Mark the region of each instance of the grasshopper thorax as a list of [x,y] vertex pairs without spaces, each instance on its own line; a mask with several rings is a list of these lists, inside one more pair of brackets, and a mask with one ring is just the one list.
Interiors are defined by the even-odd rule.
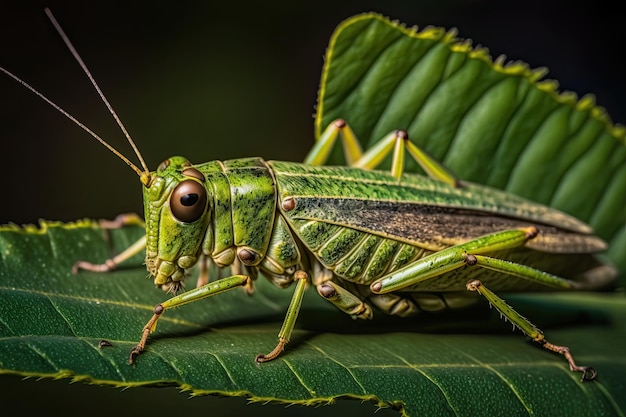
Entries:
[[144,188],[144,206],[146,226],[146,265],[156,285],[169,292],[176,292],[184,279],[186,270],[196,264],[200,256],[203,239],[210,221],[209,198],[207,191],[205,176],[185,158],[176,156],[168,159],[159,165],[156,171],[150,174],[151,180]]

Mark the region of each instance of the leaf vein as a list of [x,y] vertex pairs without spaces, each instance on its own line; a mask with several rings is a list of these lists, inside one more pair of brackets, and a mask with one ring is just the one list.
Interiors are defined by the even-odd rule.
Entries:
[[[132,309],[143,309],[152,312],[155,307],[145,304],[134,304],[127,302],[117,301],[98,298],[85,297],[38,290],[28,289],[18,289],[4,286],[0,286],[0,291],[24,292],[28,294],[37,294],[48,298],[52,305],[57,309],[51,299],[55,298],[78,301],[90,303],[110,305],[124,307]],[[203,325],[174,317],[164,316],[160,318],[160,322],[166,321],[194,328],[203,328]]]
[[62,310],[55,301],[53,297],[47,296],[49,297],[47,297],[51,305],[58,314],[60,318],[64,321],[74,337],[78,337],[73,325],[69,319],[67,318]]
[[283,361],[291,371],[302,386],[304,388],[305,388],[311,397],[314,398],[317,396],[316,392],[306,384],[304,380],[300,375],[294,368],[292,364],[287,360],[283,360]]
[[[371,131],[376,132],[384,122],[384,115],[393,113],[392,108],[390,111],[390,105],[395,97],[399,92],[405,80],[415,71],[417,67],[421,66],[424,61],[424,57],[428,55],[431,51],[437,47],[438,43],[434,42],[426,48],[420,57],[416,60],[399,80],[396,84],[393,90],[389,92],[387,101],[380,111],[378,117],[375,118],[375,123]],[[368,73],[371,72],[373,67],[379,64],[379,60],[383,58],[379,55],[372,63],[368,69]],[[403,42],[404,38],[399,38],[396,42]],[[414,112],[418,114],[421,108],[417,108]],[[397,128],[408,128],[408,126],[397,126]],[[422,104],[425,102],[429,94],[425,96]],[[412,121],[415,117],[407,119]],[[390,45],[387,47],[391,47],[391,43]]]
[[209,353],[210,355],[214,357],[218,364],[221,366],[228,377],[233,386],[234,387],[238,387],[238,385],[227,367],[222,361],[219,357],[219,356],[213,353]]
[[514,160],[514,164],[510,167],[507,181],[502,188],[503,190],[511,191],[511,181],[520,177],[524,177],[520,174],[524,172],[522,164],[526,159],[525,155],[528,153],[532,143],[538,140],[538,134],[542,129],[542,128],[549,120],[552,114],[560,109],[556,106],[543,115],[543,120],[539,123],[537,125],[533,133],[529,135],[528,139],[521,151]]
[[[327,358],[338,365],[344,368],[356,383],[365,395],[369,392],[365,388],[359,381],[352,371],[351,368],[344,364],[325,352],[325,351],[316,345],[310,342],[306,343],[311,346]],[[353,368],[358,368],[357,366]]]
[[[371,59],[367,69],[365,69],[359,77],[360,78],[353,83],[354,88],[343,98],[342,102],[348,102],[352,95],[360,90],[359,86],[362,85],[363,81],[367,79],[371,72],[373,65],[374,67],[389,46],[394,44],[397,41],[403,41],[402,36],[398,36],[397,38],[391,39],[389,43],[380,48],[376,56]],[[372,22],[367,29],[363,31],[364,33],[370,30],[371,27],[375,27],[376,23]],[[365,35],[359,35],[362,36],[367,36]]]
[[61,368],[48,356],[34,345],[27,343],[26,346],[34,352],[40,357],[46,361],[49,365],[57,371],[61,371]]
[[456,416],[460,416],[460,412],[453,404],[451,399],[448,395],[445,389],[431,376],[418,367],[408,362],[405,358],[386,348],[382,348],[391,356],[394,356],[407,365],[407,368],[411,369],[421,375],[434,385],[441,393],[445,399],[446,402],[450,408]]
[[16,334],[18,333],[14,331],[14,330],[9,324],[8,322],[1,317],[0,318],[0,323],[10,332],[15,335]]
[[[564,184],[564,180],[569,176],[578,174],[582,170],[576,168],[587,163],[586,155],[593,154],[592,150],[603,146],[603,141],[600,140],[604,132],[603,130],[598,130],[595,134],[593,140],[588,141],[583,152],[580,152],[576,158],[570,161],[567,168],[563,170],[559,176],[559,180],[555,182],[555,186],[550,195],[549,205],[554,206],[556,197],[557,199]],[[611,184],[611,180],[607,181],[603,181],[595,186],[603,188],[599,191],[599,195],[605,195],[607,189]],[[570,141],[575,137],[575,132],[573,132],[568,136],[567,140]],[[577,216],[586,222],[590,219],[582,219],[582,215]],[[609,175],[608,179],[613,178],[613,175]],[[608,164],[603,167],[608,170]],[[602,198],[598,198],[598,202],[602,200]]]
[[[465,140],[465,134],[460,130],[463,125],[468,122],[468,117],[474,108],[492,91],[501,84],[509,81],[505,77],[500,79],[496,79],[492,84],[486,86],[480,94],[476,96],[475,100],[466,107],[463,113],[459,114],[458,122],[455,127],[455,130],[443,155],[447,155],[456,147]],[[446,157],[441,160],[445,162]],[[465,102],[470,102],[466,98]]]
[[166,359],[158,350],[153,349],[150,353],[158,356],[158,357],[162,359],[163,363],[165,364],[176,373],[180,381],[183,381],[187,380],[183,377],[183,372],[181,372],[181,370],[175,366],[174,362],[171,360]]
[[598,381],[595,381],[596,386],[598,389],[607,400],[611,406],[615,411],[617,415],[621,417],[625,417],[624,413],[621,409],[618,403],[615,399],[610,393],[608,389],[603,384]]
[[[496,147],[493,152],[493,155],[505,155],[506,150],[504,148],[509,146],[510,141],[506,140],[510,135],[508,130],[514,131],[512,125],[515,120],[520,117],[520,113],[529,94],[529,90],[523,91],[523,97],[520,97],[520,91],[523,90],[521,82],[517,81],[516,88],[516,96],[515,100],[517,101],[515,108],[511,112],[505,126],[503,127],[502,134],[502,140],[496,141]],[[508,171],[506,181],[508,181],[510,174]],[[499,169],[495,168],[496,173],[499,173]],[[499,184],[497,188],[500,188]]]
[[529,415],[533,415],[534,413],[531,406],[526,403],[520,392],[516,389],[514,384],[498,371],[490,365],[484,363],[472,355],[454,345],[442,340],[441,343],[447,345],[449,349],[454,350],[464,356],[468,358],[478,364],[483,368],[491,372],[504,382],[506,387],[510,389],[513,394],[518,400],[524,408]]

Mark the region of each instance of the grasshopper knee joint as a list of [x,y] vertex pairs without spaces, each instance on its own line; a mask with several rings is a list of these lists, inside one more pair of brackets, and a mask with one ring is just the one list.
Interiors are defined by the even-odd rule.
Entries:
[[294,279],[297,280],[306,280],[308,279],[308,275],[305,271],[299,270],[294,273]]
[[154,308],[153,313],[154,311],[154,314],[159,316],[165,311],[164,307],[161,304],[157,304]]
[[282,206],[283,210],[288,211],[289,211],[293,210],[296,206],[296,200],[292,197],[286,197],[282,202]]
[[408,141],[409,139],[408,133],[404,130],[397,130],[395,133],[398,138],[404,140],[404,141]]
[[338,119],[334,121],[334,126],[339,129],[344,128],[346,125],[346,123],[344,119]]
[[331,285],[327,284],[322,284],[317,287],[318,291],[319,294],[323,297],[327,299],[329,299],[335,296],[336,295],[336,291],[335,290]]
[[534,238],[539,234],[539,230],[537,227],[533,226],[526,228],[526,236],[529,240]]
[[478,291],[482,285],[481,281],[477,280],[471,280],[467,282],[466,287],[468,291]]
[[477,264],[478,262],[477,258],[474,255],[470,254],[465,254],[465,263],[470,266],[473,266]]
[[377,293],[379,293],[382,289],[382,283],[380,282],[375,282],[375,283],[371,285],[371,288],[372,292]]

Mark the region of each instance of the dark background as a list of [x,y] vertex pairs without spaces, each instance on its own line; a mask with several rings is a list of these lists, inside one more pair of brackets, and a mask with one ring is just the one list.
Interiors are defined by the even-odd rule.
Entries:
[[[587,2],[583,9],[563,2],[442,1],[320,1],[249,4],[234,2],[212,5],[205,1],[182,7],[171,2],[133,2],[97,1],[83,2],[41,1],[0,3],[0,37],[1,65],[19,75],[108,140],[132,160],[136,160],[111,117],[45,17],[43,6],[51,7],[138,144],[151,170],[170,155],[181,154],[196,162],[250,156],[300,161],[313,143],[313,115],[323,57],[328,40],[337,24],[347,17],[364,11],[376,11],[410,25],[456,27],[460,36],[488,47],[494,57],[502,54],[535,67],[546,66],[551,70],[547,77],[557,79],[563,88],[582,94],[593,92],[615,121],[626,122],[625,90],[620,63],[625,39],[622,16],[601,1]],[[4,74],[0,78],[0,95],[3,189],[0,207],[0,223],[35,223],[40,218],[69,221],[84,217],[109,218],[120,212],[141,211],[140,185],[134,173],[76,126]]]
[[[75,1],[0,1],[0,64],[23,78],[104,137],[134,161],[134,156],[92,88],[53,30],[42,11],[46,5],[52,9],[133,136],[152,170],[170,155],[181,154],[196,162],[256,155],[271,159],[302,160],[313,141],[313,117],[319,79],[326,45],[336,25],[351,15],[374,10],[408,25],[457,27],[459,36],[489,48],[493,57],[504,54],[511,59],[525,61],[532,67],[548,66],[548,78],[558,79],[562,88],[583,95],[591,92],[616,122],[626,122],[625,90],[622,61],[626,36],[623,29],[623,16],[603,1],[584,2],[582,7],[565,2],[512,2],[481,0],[419,1],[319,1],[242,3],[233,1],[220,4],[159,2]],[[40,219],[71,221],[81,218],[113,218],[117,213],[141,210],[140,184],[132,171],[65,118],[8,77],[0,76],[2,195],[0,199],[0,223],[35,223]],[[284,413],[288,415],[355,413],[374,414],[374,406],[342,401],[339,408],[308,409],[247,405],[244,399],[199,398],[191,400],[174,390],[136,389],[124,391],[56,381],[20,382],[17,376],[0,377],[3,408],[48,415],[120,415],[108,406],[115,403],[131,414],[141,405],[146,413],[206,412],[216,416],[230,411],[245,415]]]

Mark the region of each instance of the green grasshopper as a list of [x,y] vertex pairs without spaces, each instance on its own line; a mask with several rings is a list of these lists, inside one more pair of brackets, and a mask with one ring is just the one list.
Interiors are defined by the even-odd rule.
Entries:
[[[314,285],[319,295],[353,318],[370,319],[374,310],[407,318],[422,312],[461,308],[473,303],[482,295],[506,318],[538,344],[565,357],[571,371],[582,372],[582,381],[592,380],[598,375],[592,367],[576,365],[568,347],[549,343],[542,332],[492,291],[554,291],[599,289],[609,284],[618,272],[594,256],[607,246],[586,224],[562,212],[492,188],[460,181],[446,168],[413,144],[404,130],[392,132],[364,154],[354,133],[343,119],[329,125],[302,164],[249,158],[193,164],[179,155],[168,159],[151,172],[126,130],[51,12],[45,11],[126,136],[140,161],[141,169],[73,117],[9,71],[1,69],[80,126],[132,168],[142,182],[146,235],[131,247],[101,265],[79,260],[72,269],[105,272],[116,268],[120,263],[145,249],[145,264],[156,285],[175,296],[156,305],[137,345],[129,353],[131,365],[145,349],[148,338],[165,310],[241,287],[251,294],[259,272],[280,288],[296,286],[274,349],[255,358],[258,363],[277,359],[291,338],[306,287]],[[343,143],[347,166],[323,166],[338,137]],[[197,264],[200,268],[197,288],[180,292],[189,269]],[[404,159],[407,153],[420,164],[428,176],[403,173]],[[231,271],[232,275],[209,281],[211,266]],[[393,154],[391,172],[374,170],[389,153]],[[133,218],[121,217],[116,225],[127,223]]]

